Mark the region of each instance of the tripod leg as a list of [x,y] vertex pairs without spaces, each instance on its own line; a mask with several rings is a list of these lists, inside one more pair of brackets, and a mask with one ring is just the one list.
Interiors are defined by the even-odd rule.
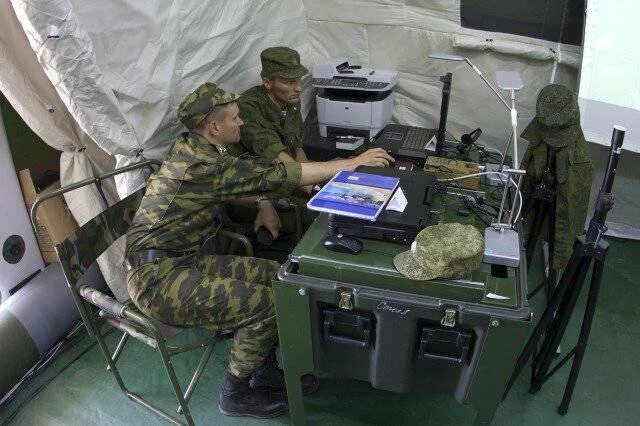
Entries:
[[544,216],[546,209],[545,203],[538,199],[532,207],[533,213],[533,221],[529,233],[527,240],[525,249],[526,253],[527,267],[529,267],[531,263],[533,256],[534,250],[540,233],[541,227],[544,221]]
[[556,204],[554,199],[549,205],[549,216],[550,218],[547,231],[548,253],[548,257],[547,274],[545,280],[545,289],[548,303],[551,297],[552,291],[556,283],[556,273],[554,268],[555,252],[555,224]]
[[531,385],[530,393],[535,393],[540,390],[541,386],[547,378],[546,376],[557,348],[563,336],[570,318],[573,312],[591,261],[591,257],[582,257],[579,262],[578,268],[572,276],[569,276],[568,287],[564,295],[563,299],[547,332],[539,354],[538,358],[535,362],[536,370],[535,377]]
[[568,287],[569,279],[582,259],[581,251],[575,249],[564,273],[560,281],[553,291],[550,301],[541,318],[520,355],[517,361],[503,396],[504,399],[526,365],[528,361],[535,353],[538,341],[545,332],[553,320],[558,307],[562,301],[565,292]]
[[558,414],[565,415],[568,409],[584,355],[588,341],[597,301],[603,272],[603,261],[597,259],[594,263],[589,294],[580,333],[576,347],[575,354],[568,380],[565,389],[562,401],[558,409]]

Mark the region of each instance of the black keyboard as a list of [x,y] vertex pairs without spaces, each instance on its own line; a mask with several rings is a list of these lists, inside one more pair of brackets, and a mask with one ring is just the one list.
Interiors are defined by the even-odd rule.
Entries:
[[383,89],[389,85],[389,83],[383,82],[378,82],[365,80],[349,79],[335,79],[321,78],[312,78],[312,85],[316,86],[333,87],[355,88],[368,89],[374,89],[379,90]]
[[409,128],[402,144],[402,149],[410,149],[423,150],[429,141],[433,133],[425,129],[419,128]]

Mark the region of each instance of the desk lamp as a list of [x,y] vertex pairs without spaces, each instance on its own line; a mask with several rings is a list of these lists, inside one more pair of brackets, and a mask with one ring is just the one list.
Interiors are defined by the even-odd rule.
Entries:
[[[515,105],[515,91],[521,89],[523,85],[519,73],[511,71],[496,71],[496,79],[501,89],[510,91],[511,97],[511,105],[505,100],[499,92],[486,78],[480,70],[467,57],[437,53],[428,55],[429,58],[467,63],[480,77],[485,84],[491,90],[510,113],[512,129],[512,136],[503,153],[503,163],[510,144],[513,143],[513,168],[502,166],[500,172],[506,175],[506,179],[500,209],[498,215],[498,221],[485,229],[485,262],[515,267],[519,266],[520,252],[518,234],[513,228],[515,219],[513,213],[516,209],[512,208],[509,218],[506,222],[502,221],[503,214],[511,179],[511,174],[518,175],[518,181],[516,187],[516,194],[519,193],[521,178],[524,171],[519,169],[517,137],[517,111]],[[520,207],[523,199],[519,199]]]

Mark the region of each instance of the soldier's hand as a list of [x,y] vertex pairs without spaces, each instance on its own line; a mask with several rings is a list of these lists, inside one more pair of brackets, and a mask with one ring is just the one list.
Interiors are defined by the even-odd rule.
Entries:
[[278,214],[270,201],[264,200],[259,203],[259,208],[254,224],[254,231],[257,232],[260,227],[263,226],[269,230],[275,240],[278,237],[281,224]]
[[352,159],[354,163],[354,169],[359,166],[363,165],[367,166],[380,167],[389,167],[396,160],[388,154],[384,149],[380,148],[374,148],[368,150],[363,153]]

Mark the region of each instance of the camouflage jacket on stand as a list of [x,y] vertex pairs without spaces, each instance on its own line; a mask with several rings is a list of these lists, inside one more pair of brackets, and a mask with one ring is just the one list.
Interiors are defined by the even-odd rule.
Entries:
[[[521,168],[527,170],[523,180],[522,190],[525,201],[525,207],[532,202],[531,197],[535,186],[542,177],[547,165],[547,149],[556,149],[555,166],[555,196],[556,208],[554,220],[555,226],[553,264],[554,268],[564,268],[571,255],[574,241],[577,236],[583,233],[586,218],[591,187],[593,170],[586,142],[580,129],[573,131],[565,146],[553,146],[548,143],[544,126],[534,120],[521,135],[530,142],[522,160]],[[528,236],[533,218],[525,212],[525,237]],[[547,231],[542,231],[540,235],[544,239]]]

